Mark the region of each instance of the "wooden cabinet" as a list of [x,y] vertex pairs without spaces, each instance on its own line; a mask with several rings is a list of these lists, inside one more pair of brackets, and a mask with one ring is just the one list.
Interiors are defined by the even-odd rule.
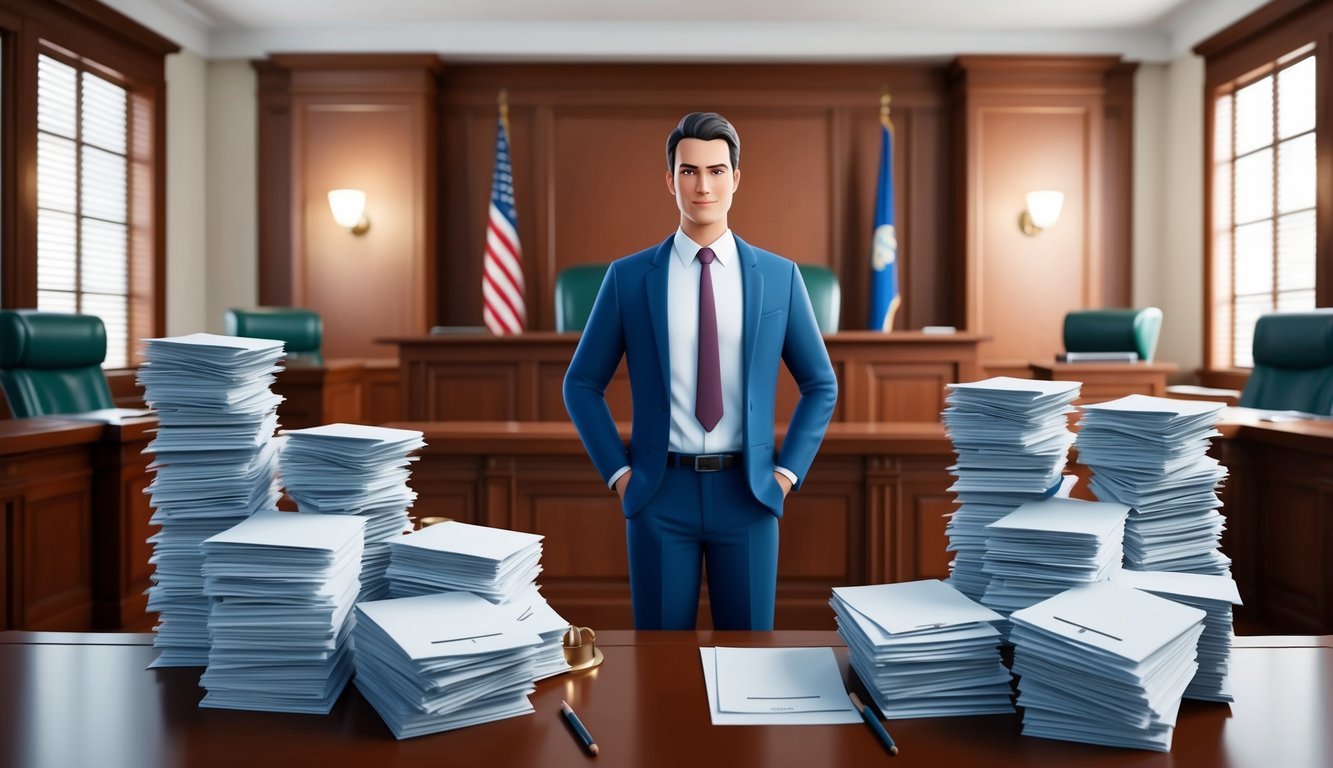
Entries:
[[158,423],[154,416],[120,420],[106,425],[94,450],[94,496],[92,513],[94,596],[93,625],[96,629],[151,630],[157,615],[147,613],[147,591],[151,585],[152,566],[149,562],[153,548],[146,540],[158,529],[149,522],[153,512],[146,489],[154,477],[147,469],[154,456],[143,452],[155,435]]
[[0,500],[3,504],[2,564],[6,628],[40,630],[84,630],[91,625],[93,599],[92,552],[92,450],[102,431],[102,425],[40,418],[0,422]]
[[1082,385],[1077,405],[1105,402],[1133,394],[1140,394],[1158,397],[1165,397],[1168,376],[1179,370],[1175,363],[1140,363],[1031,363],[1030,368],[1034,379],[1052,381],[1080,381]]

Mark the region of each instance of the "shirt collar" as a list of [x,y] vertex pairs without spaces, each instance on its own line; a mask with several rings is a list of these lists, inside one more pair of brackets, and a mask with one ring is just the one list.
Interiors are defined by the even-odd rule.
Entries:
[[[728,228],[717,240],[707,246],[713,249],[715,256],[715,264],[725,268],[737,258],[737,248],[734,234]],[[679,227],[673,239],[673,252],[681,265],[687,267],[691,266],[695,260],[698,252],[704,246],[693,241]]]

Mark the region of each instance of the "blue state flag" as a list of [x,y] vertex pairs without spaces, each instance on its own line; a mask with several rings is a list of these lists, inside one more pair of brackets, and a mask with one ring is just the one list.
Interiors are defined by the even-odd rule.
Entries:
[[900,293],[897,252],[898,244],[894,221],[894,202],[892,160],[893,137],[891,124],[885,114],[881,128],[881,156],[876,197],[874,225],[871,260],[871,289],[868,327],[874,330],[891,331],[895,315],[900,303]]

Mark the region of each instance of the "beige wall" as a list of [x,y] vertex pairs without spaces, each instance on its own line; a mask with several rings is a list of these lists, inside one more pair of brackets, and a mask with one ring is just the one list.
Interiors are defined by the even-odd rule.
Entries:
[[166,184],[167,188],[166,265],[167,294],[166,303],[166,334],[181,335],[204,330],[206,296],[205,271],[206,239],[205,148],[207,136],[204,107],[209,64],[195,53],[184,52],[166,57],[167,109],[167,155]]
[[205,328],[213,332],[222,332],[222,311],[233,306],[249,307],[257,305],[257,274],[256,143],[257,105],[255,72],[248,61],[218,60],[207,64],[206,103],[207,147],[205,165],[207,202],[206,227],[206,258],[201,259],[207,285],[206,301],[202,302]]
[[1157,353],[1159,360],[1180,365],[1178,380],[1193,381],[1194,372],[1202,365],[1203,183],[1203,60],[1187,53],[1167,64],[1143,64],[1136,75],[1134,201],[1134,304],[1159,306],[1164,312],[1163,330]]

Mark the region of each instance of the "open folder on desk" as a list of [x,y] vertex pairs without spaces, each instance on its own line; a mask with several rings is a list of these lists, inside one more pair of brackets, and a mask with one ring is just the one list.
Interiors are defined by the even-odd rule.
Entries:
[[852,724],[862,721],[859,713],[850,705],[832,648],[703,648],[700,652],[711,717],[713,725],[791,725]]

